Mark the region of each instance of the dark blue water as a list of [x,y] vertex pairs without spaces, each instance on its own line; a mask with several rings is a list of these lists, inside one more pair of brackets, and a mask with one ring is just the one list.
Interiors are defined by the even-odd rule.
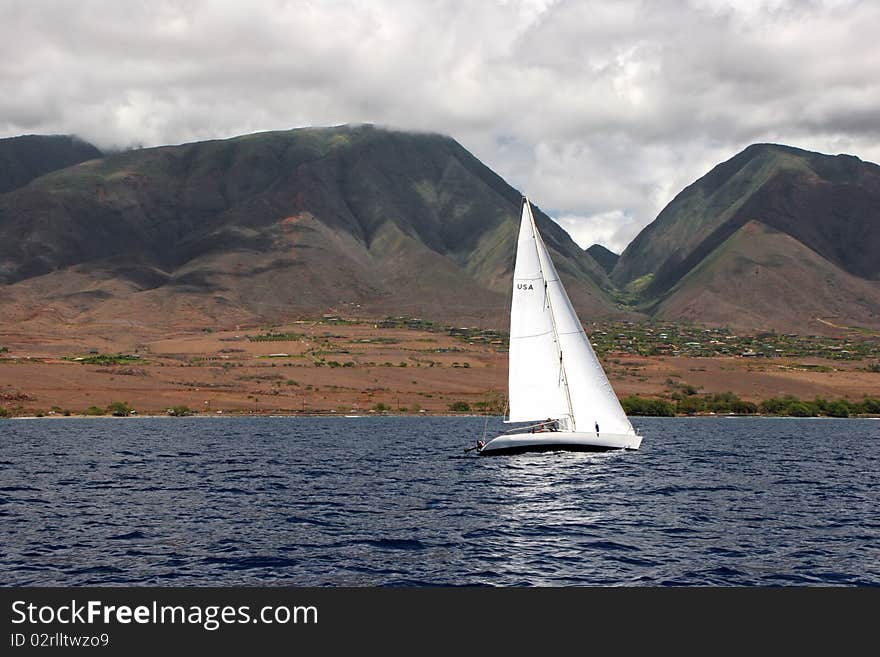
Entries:
[[642,451],[622,453],[551,453],[488,458],[463,453],[483,433],[483,418],[146,418],[13,420],[0,422],[0,584],[6,585],[575,585],[727,585],[880,584],[880,422],[871,420],[705,419],[644,419],[637,422],[645,436]]

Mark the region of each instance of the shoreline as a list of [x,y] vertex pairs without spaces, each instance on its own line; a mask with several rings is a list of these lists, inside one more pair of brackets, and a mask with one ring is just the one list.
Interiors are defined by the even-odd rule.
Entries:
[[[390,418],[495,418],[502,419],[502,416],[471,414],[394,414],[390,413],[357,415],[347,415],[331,413],[298,413],[294,414],[274,413],[240,413],[204,414],[177,416],[157,414],[142,414],[126,416],[98,415],[76,415],[14,416],[0,419],[0,427],[4,420],[116,420],[161,419],[175,420],[188,419],[259,418],[337,418],[341,419]],[[820,416],[799,416],[756,414],[697,414],[691,415],[683,414],[671,416],[628,416],[634,423],[641,418],[652,419],[699,419],[738,418],[804,420],[880,420],[880,415],[860,415],[844,417]]]

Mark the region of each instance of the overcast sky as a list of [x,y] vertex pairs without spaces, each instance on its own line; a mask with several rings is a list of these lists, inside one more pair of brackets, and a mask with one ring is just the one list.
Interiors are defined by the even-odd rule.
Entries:
[[224,2],[91,0],[0,0],[0,137],[31,133],[75,133],[101,146],[158,145],[294,127],[370,122],[398,128],[448,133],[554,217],[585,247],[597,241],[618,252],[686,185],[752,142],[771,141],[829,153],[847,152],[880,163],[880,2],[700,2],[424,1]]

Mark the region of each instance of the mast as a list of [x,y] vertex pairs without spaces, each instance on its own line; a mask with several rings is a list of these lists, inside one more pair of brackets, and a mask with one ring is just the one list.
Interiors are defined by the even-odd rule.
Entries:
[[565,367],[560,338],[555,315],[550,294],[548,288],[548,283],[542,250],[538,245],[539,240],[543,242],[537,229],[530,202],[525,196],[523,199],[528,208],[529,216],[533,233],[535,238],[538,256],[544,287],[545,300],[549,310],[554,341],[557,346],[557,350],[559,359],[560,376],[568,410],[568,414],[571,420],[571,431],[576,430],[576,424]]

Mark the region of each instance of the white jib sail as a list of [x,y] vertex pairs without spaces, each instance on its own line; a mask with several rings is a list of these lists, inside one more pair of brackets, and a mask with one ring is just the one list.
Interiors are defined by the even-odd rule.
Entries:
[[[549,417],[571,417],[570,431],[595,431],[597,424],[601,433],[635,434],[597,358],[566,293],[544,243],[536,228],[529,203],[524,201],[514,278],[510,349],[510,421],[534,420]],[[528,321],[515,317],[517,311],[541,316],[543,322],[549,329],[549,337],[539,346],[523,339],[522,328],[529,328]],[[527,384],[546,386],[543,397],[534,397],[537,403],[516,405],[518,417],[514,417],[515,401],[514,388],[519,399],[525,390],[522,379],[515,382],[514,374],[536,382]],[[526,279],[527,272],[536,268],[530,275],[540,283],[540,288],[532,281],[538,302],[528,297],[520,286]],[[527,259],[529,263],[520,270],[520,261]],[[532,244],[533,252],[523,247]],[[543,359],[543,365],[536,364],[538,358]],[[534,376],[538,372],[545,372],[541,377]]]

